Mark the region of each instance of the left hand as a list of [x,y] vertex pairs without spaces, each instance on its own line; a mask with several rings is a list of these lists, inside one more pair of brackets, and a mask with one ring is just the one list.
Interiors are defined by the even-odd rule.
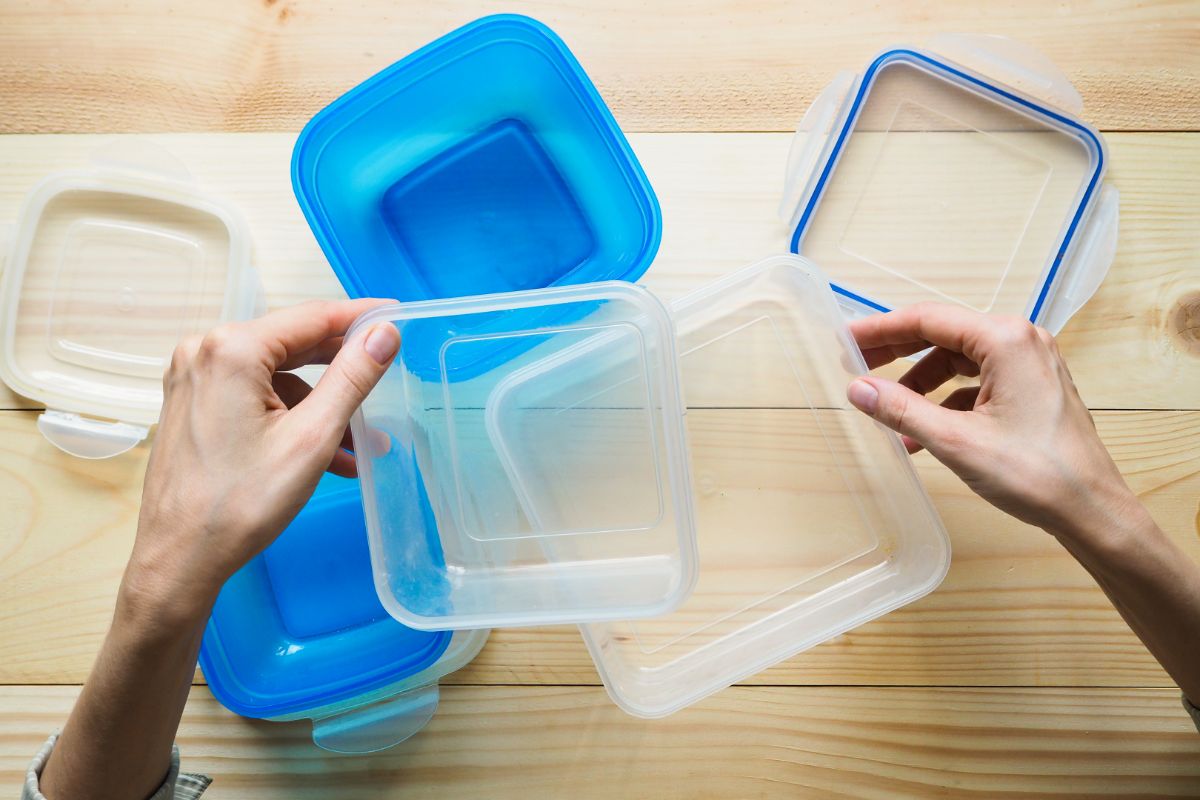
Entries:
[[[286,527],[312,493],[325,470],[348,477],[357,474],[347,421],[393,361],[399,346],[399,331],[390,323],[380,323],[343,345],[342,336],[360,314],[386,301],[368,300],[305,303],[250,321],[227,324],[178,345],[164,379],[164,404],[145,479],[137,535],[123,590],[153,597],[157,610],[176,608],[190,617],[204,613],[228,577],[267,546]],[[314,388],[288,370],[312,363],[330,364]]]

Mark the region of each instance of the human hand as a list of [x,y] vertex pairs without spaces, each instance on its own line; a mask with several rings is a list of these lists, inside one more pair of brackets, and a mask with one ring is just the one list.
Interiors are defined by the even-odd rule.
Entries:
[[[351,415],[382,376],[399,348],[399,332],[389,323],[376,325],[343,346],[342,336],[357,316],[385,301],[367,300],[304,303],[251,321],[227,324],[178,345],[165,376],[162,414],[146,472],[136,541],[125,579],[125,589],[150,595],[187,615],[207,614],[207,607],[227,578],[277,537],[311,495],[324,470],[348,477],[357,474],[347,425]],[[289,370],[312,363],[330,364],[313,388]]]
[[[1108,526],[1094,523],[1140,506],[1097,435],[1091,415],[1080,398],[1054,340],[1047,331],[1019,318],[992,317],[955,306],[927,303],[853,321],[851,329],[871,369],[929,348],[934,347],[897,382],[871,376],[855,379],[846,391],[851,403],[901,435],[910,453],[923,448],[956,473],[970,488],[1001,510],[1063,538],[1095,535]],[[939,406],[924,396],[958,375],[979,378],[979,385],[955,390]]]

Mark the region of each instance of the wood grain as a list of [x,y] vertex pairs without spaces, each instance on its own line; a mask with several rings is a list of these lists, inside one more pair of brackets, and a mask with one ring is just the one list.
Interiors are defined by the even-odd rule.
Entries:
[[383,0],[328,4],[289,0],[181,2],[103,0],[87,4],[7,3],[0,7],[0,79],[6,102],[0,132],[220,131],[297,130],[318,110],[352,86],[439,35],[484,14],[512,10],[540,18],[565,38],[627,131],[791,131],[807,105],[839,69],[862,69],[876,52],[895,44],[920,44],[942,31],[974,31],[1012,36],[1041,49],[1072,79],[1085,99],[1087,119],[1106,129],[1193,130],[1200,126],[1200,9],[1185,0],[1133,4],[1114,0],[1064,3],[1050,8],[1035,0],[1012,2],[803,3],[786,0],[714,0],[697,4],[618,1],[599,5],[465,0],[430,4],[398,4]]
[[[752,678],[756,684],[1025,685],[1167,686],[1171,684],[1083,570],[1046,535],[1006,517],[969,492],[953,475],[922,453],[917,466],[953,541],[953,562],[948,578],[934,594]],[[0,412],[0,507],[11,510],[0,533],[0,683],[75,683],[83,680],[108,624],[119,577],[133,540],[146,446],[123,458],[90,463],[59,453],[36,432],[34,412]],[[1120,468],[1159,521],[1192,557],[1200,559],[1197,498],[1200,494],[1200,412],[1099,412],[1097,423]],[[574,626],[496,631],[478,658],[448,682],[475,684],[597,684],[595,669]]]
[[[1200,408],[1200,225],[1200,134],[1111,134],[1109,138],[1113,181],[1122,193],[1121,235],[1116,262],[1098,293],[1070,323],[1059,339],[1086,402],[1093,408]],[[665,233],[659,255],[643,282],[668,299],[772,254],[786,250],[787,232],[775,214],[790,137],[782,134],[642,134],[632,141],[662,201]],[[152,142],[167,150],[193,174],[201,188],[240,209],[254,240],[254,258],[272,308],[316,297],[342,297],[342,291],[298,209],[291,189],[288,168],[293,136],[285,134],[184,134],[131,139]],[[0,220],[14,220],[24,193],[47,173],[86,165],[92,151],[127,137],[83,136],[10,136],[0,142]],[[0,385],[0,408],[33,407],[27,402]]]
[[[308,722],[274,723],[239,718],[219,706],[202,687],[192,690],[178,738],[184,768],[216,778],[204,800],[337,797],[341,800],[420,797],[557,798],[744,798],[1111,797],[1200,797],[1200,740],[1172,690],[895,688],[733,688],[666,720],[640,721],[619,711],[599,688],[499,687],[448,687],[430,727],[397,748],[370,756],[347,758],[324,753],[311,744]],[[51,729],[61,724],[78,690],[74,687],[2,687],[0,699],[0,787],[14,797],[29,759]]]

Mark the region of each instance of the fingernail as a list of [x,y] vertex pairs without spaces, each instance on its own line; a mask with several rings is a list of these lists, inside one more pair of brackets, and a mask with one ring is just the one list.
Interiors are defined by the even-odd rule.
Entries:
[[878,405],[878,392],[874,386],[862,379],[856,379],[849,386],[847,390],[847,397],[856,408],[870,415],[874,415]]
[[398,333],[390,323],[379,323],[369,331],[364,344],[365,350],[378,364],[383,365],[390,363],[395,356],[398,349],[399,341]]

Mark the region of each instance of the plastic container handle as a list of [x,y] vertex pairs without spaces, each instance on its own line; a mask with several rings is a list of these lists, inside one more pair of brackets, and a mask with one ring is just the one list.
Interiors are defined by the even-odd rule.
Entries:
[[1119,193],[1115,187],[1106,184],[1074,248],[1069,263],[1063,266],[1065,284],[1056,292],[1040,323],[1053,334],[1059,333],[1068,321],[1094,295],[1106,276],[1115,257],[1119,227]]
[[855,74],[851,71],[842,71],[837,74],[834,79],[815,99],[798,124],[789,152],[782,195],[778,213],[781,220],[793,228],[797,224],[801,204],[813,170],[832,130],[845,99],[855,82]]
[[1083,110],[1082,97],[1067,76],[1044,54],[1023,42],[995,35],[952,33],[934,35],[927,44],[929,49],[985,76],[996,79],[1033,97],[1047,102],[1078,116]]
[[37,424],[39,430],[48,441],[63,452],[85,459],[102,459],[117,456],[133,448],[148,436],[148,428],[120,422],[111,422],[88,419],[72,413],[53,410],[47,410],[38,417]]
[[313,719],[313,740],[319,747],[332,752],[347,754],[366,754],[390,748],[406,740],[424,728],[433,716],[439,701],[438,685],[433,683],[377,702]]

